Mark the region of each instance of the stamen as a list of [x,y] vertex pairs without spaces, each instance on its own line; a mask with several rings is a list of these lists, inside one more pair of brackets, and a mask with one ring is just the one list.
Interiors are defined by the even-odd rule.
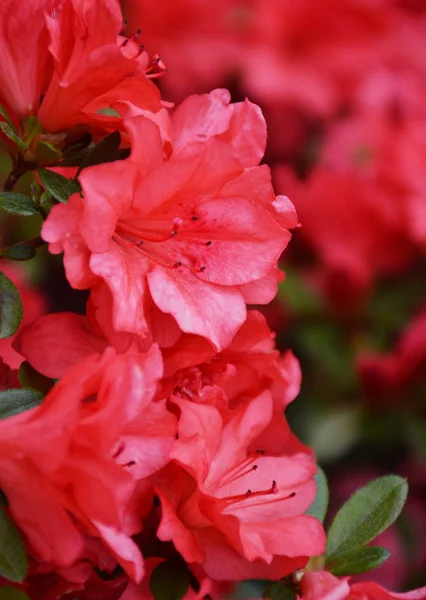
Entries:
[[144,45],[140,45],[136,54],[131,58],[136,59],[143,53],[145,48]]
[[[232,504],[242,502],[248,498],[268,496],[272,494],[277,494],[278,492],[276,481],[273,481],[271,488],[261,491],[253,492],[250,488],[245,494],[241,494],[224,498],[225,503],[229,505]],[[285,500],[295,496],[295,491],[289,495],[283,498],[280,498],[276,500]]]
[[154,78],[159,77],[164,74],[168,70],[166,66],[163,62],[158,54],[155,54],[152,58],[150,64],[145,72],[146,76],[153,79]]
[[196,221],[200,218],[196,215],[192,215],[191,219],[192,221]]
[[123,41],[120,46],[120,48],[124,48],[129,43],[129,39],[127,38],[124,40]]
[[199,272],[202,272],[206,270],[206,266],[202,266],[201,268],[200,266]]
[[177,268],[182,266],[182,262],[178,261],[179,262],[176,262],[173,266]]
[[209,246],[213,243],[211,241],[207,241],[205,244],[207,246]]
[[232,469],[228,472],[228,476],[224,478],[221,482],[222,486],[229,484],[257,469],[258,465],[251,464],[256,461],[258,457],[256,456],[249,456],[238,465]]

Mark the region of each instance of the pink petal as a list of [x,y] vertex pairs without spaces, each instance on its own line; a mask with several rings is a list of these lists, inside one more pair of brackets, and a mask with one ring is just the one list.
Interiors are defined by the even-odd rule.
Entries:
[[157,267],[147,275],[149,288],[155,304],[164,312],[172,314],[184,332],[197,334],[205,337],[214,344],[218,351],[225,347],[231,340],[235,333],[244,321],[246,314],[245,304],[239,292],[233,289],[201,281],[188,270],[182,267],[171,271]]
[[268,564],[261,560],[249,561],[240,554],[231,548],[219,532],[213,528],[200,530],[198,536],[206,552],[206,558],[203,563],[203,567],[207,575],[213,579],[219,581],[241,581],[251,579],[264,579],[277,580],[294,571],[305,566],[308,559],[303,557],[291,558],[277,556]]
[[37,371],[48,377],[55,378],[61,378],[69,368],[83,358],[91,354],[102,352],[106,346],[106,340],[94,335],[88,326],[86,318],[73,313],[59,313],[42,316],[22,331],[16,341],[16,348]]
[[110,242],[110,251],[99,254],[91,254],[90,265],[93,272],[104,279],[112,294],[114,300],[113,309],[113,318],[114,328],[118,331],[126,331],[144,336],[148,331],[148,325],[145,318],[144,303],[146,295],[146,280],[143,273],[148,270],[149,265],[145,257],[132,248],[123,247]]

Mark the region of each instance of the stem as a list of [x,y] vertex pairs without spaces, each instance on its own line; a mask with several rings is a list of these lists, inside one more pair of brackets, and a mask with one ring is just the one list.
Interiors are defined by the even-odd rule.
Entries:
[[18,159],[3,185],[2,191],[12,191],[15,184],[20,177],[28,170],[28,166],[22,162]]

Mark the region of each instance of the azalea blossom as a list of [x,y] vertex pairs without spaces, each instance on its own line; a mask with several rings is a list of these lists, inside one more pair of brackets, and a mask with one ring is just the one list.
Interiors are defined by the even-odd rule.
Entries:
[[[143,561],[139,550],[130,537],[141,529],[143,505],[142,498],[133,506],[137,483],[167,465],[176,430],[176,418],[166,411],[164,402],[151,402],[162,371],[159,351],[154,347],[148,354],[130,354],[118,356],[111,348],[101,355],[93,355],[76,364],[45,398],[41,406],[1,421],[0,438],[2,457],[0,464],[0,484],[8,499],[10,513],[29,541],[30,552],[39,560],[53,564],[56,570],[71,568],[77,560],[91,557],[86,538],[98,538],[133,580],[140,581],[143,575]],[[149,486],[146,493],[150,499]]]
[[[208,97],[189,98],[190,112],[184,102],[173,119],[172,155],[166,157],[158,126],[142,116],[125,122],[132,138],[132,154],[128,160],[86,169],[79,175],[84,197],[74,194],[66,205],[54,206],[41,231],[52,253],[64,252],[65,269],[71,285],[79,289],[92,288],[98,298],[96,304],[108,303],[112,295],[114,329],[148,336],[161,314],[171,315],[182,331],[206,337],[218,349],[225,347],[246,318],[245,303],[267,303],[275,295],[279,276],[275,263],[291,237],[287,229],[297,224],[293,206],[286,197],[274,197],[268,168],[257,166],[266,144],[266,133],[263,119],[257,107],[247,102],[229,106],[229,96],[216,92]],[[220,121],[220,127],[212,121],[213,117]],[[160,310],[152,312],[152,305]]]
[[364,351],[358,358],[358,371],[369,400],[373,406],[399,407],[402,392],[408,400],[412,394],[416,398],[416,391],[421,391],[425,383],[426,347],[425,339],[426,329],[426,310],[424,307],[402,333],[394,350],[383,356],[373,352]]
[[[286,450],[277,453],[259,445],[262,434],[274,417],[272,397],[266,391],[227,414],[211,401],[185,398],[182,392],[170,398],[180,411],[177,440],[172,453],[173,463],[156,476],[155,490],[161,502],[162,516],[157,535],[162,540],[171,540],[187,562],[200,564],[208,576],[216,580],[239,580],[255,578],[277,579],[305,565],[309,556],[321,554],[324,548],[324,533],[319,521],[303,514],[315,497],[315,484],[312,478],[316,469],[309,452],[302,452],[299,444],[292,445],[292,439],[288,440]],[[279,432],[285,443],[285,429]]]
[[411,247],[400,227],[399,213],[385,191],[359,176],[355,169],[342,172],[327,166],[318,165],[305,183],[297,181],[287,168],[278,168],[275,173],[278,187],[288,189],[295,203],[301,222],[300,235],[319,260],[315,273],[319,287],[330,297],[336,299],[340,305],[350,305],[362,298],[371,288],[375,280],[388,274],[400,272],[407,263],[411,254]]
[[389,591],[372,581],[350,584],[349,577],[338,578],[326,571],[318,572],[305,572],[301,580],[299,598],[306,600],[342,600],[346,599],[355,600],[423,600],[426,596],[426,587],[404,593],[395,593]]
[[115,0],[95,0],[89,3],[79,0],[35,0],[27,4],[6,0],[0,8],[0,48],[4,59],[0,68],[0,101],[11,114],[20,121],[32,116],[37,116],[43,128],[50,133],[67,131],[77,126],[90,126],[96,133],[121,128],[121,119],[104,109],[113,109],[121,115],[157,113],[158,121],[164,120],[160,95],[156,87],[150,80],[150,63],[147,55],[136,41],[136,37],[129,41],[121,36],[122,18],[119,2]]

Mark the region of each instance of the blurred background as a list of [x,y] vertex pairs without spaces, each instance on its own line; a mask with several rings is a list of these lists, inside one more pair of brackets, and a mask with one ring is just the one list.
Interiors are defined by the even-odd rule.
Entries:
[[[383,566],[366,576],[395,591],[426,585],[426,0],[153,0],[122,0],[127,36],[136,35],[151,54],[159,53],[169,72],[157,81],[165,100],[178,103],[190,93],[204,93],[221,86],[230,90],[234,102],[248,98],[262,107],[268,126],[268,145],[264,161],[271,168],[277,193],[288,195],[296,206],[301,221],[281,262],[286,275],[275,301],[263,309],[281,350],[292,349],[301,362],[303,377],[301,394],[286,413],[296,433],[314,448],[330,482],[332,514],[354,491],[375,477],[392,471],[408,478],[410,489],[408,504],[397,524],[375,541],[393,553]],[[86,294],[70,290],[64,278],[60,257],[49,257],[44,247],[30,263],[7,265],[4,270],[21,288],[28,322],[44,311],[72,310],[84,313]],[[2,220],[3,246],[39,233],[38,217],[22,220],[10,217]],[[0,341],[0,354],[13,366],[15,358],[8,341]],[[15,191],[25,190],[28,183],[23,177]],[[6,160],[1,160],[2,176],[9,172]]]

